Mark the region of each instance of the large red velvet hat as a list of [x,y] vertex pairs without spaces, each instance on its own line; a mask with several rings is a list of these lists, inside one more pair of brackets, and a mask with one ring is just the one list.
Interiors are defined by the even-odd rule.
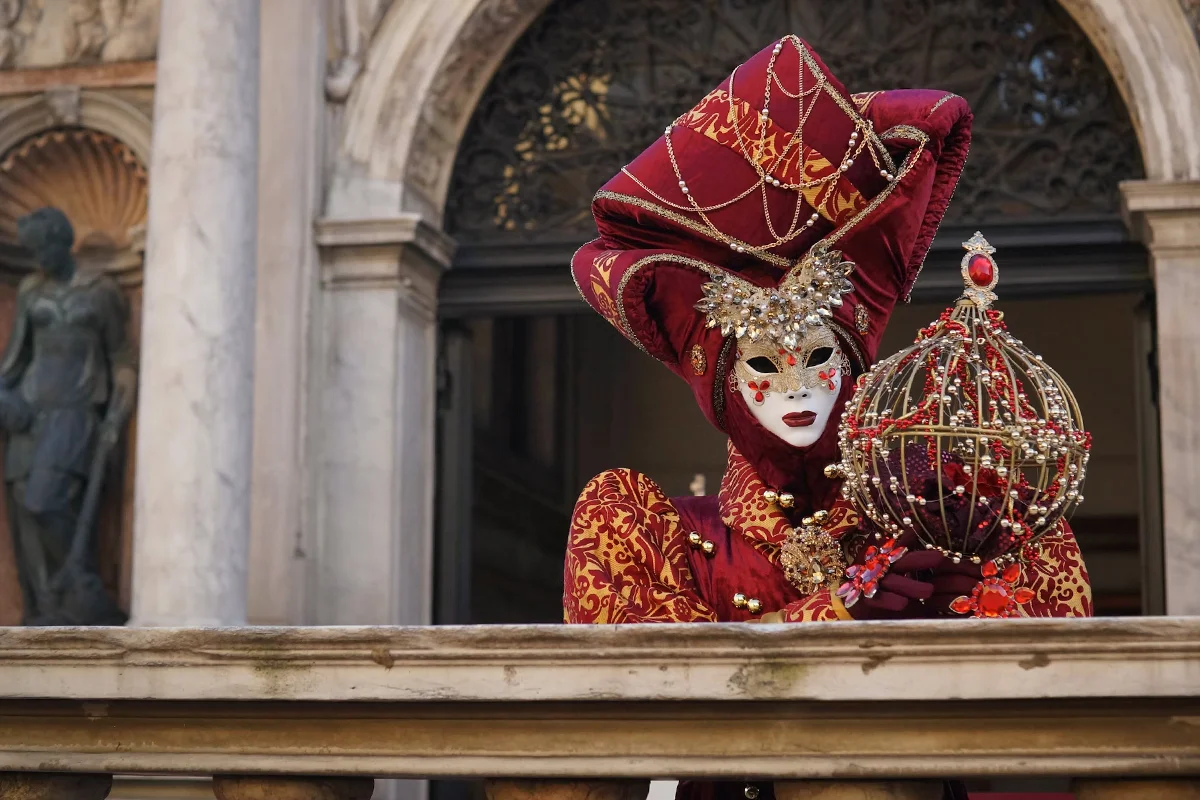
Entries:
[[732,275],[746,285],[775,290],[814,247],[837,250],[856,265],[848,277],[853,289],[823,311],[857,372],[870,366],[894,304],[910,292],[968,155],[971,114],[964,99],[941,90],[895,90],[851,96],[803,40],[790,35],[752,57],[689,111],[667,126],[664,135],[600,189],[592,203],[599,236],[578,250],[572,261],[573,276],[584,299],[629,339],[687,380],[709,421],[729,433],[725,411],[733,337],[695,308],[714,279]]

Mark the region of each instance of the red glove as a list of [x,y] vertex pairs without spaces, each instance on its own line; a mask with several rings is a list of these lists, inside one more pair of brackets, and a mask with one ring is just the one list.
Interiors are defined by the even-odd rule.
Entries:
[[934,617],[949,614],[949,605],[957,597],[970,593],[981,578],[980,567],[969,563],[956,564],[936,550],[924,549],[914,533],[906,533],[891,544],[864,547],[848,572],[848,579],[837,591],[850,615],[856,620],[918,618]]

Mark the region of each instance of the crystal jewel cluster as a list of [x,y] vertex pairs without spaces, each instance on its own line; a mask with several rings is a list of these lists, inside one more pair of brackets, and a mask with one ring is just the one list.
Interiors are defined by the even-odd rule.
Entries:
[[911,531],[926,548],[937,549],[957,563],[967,560],[990,570],[1035,557],[1037,539],[1057,526],[1083,500],[1082,489],[1091,441],[1075,399],[1065,381],[1007,330],[1001,313],[991,307],[998,275],[992,248],[978,232],[967,243],[961,266],[966,289],[957,304],[920,332],[914,344],[879,363],[861,378],[839,428],[841,461],[828,470],[844,476],[843,492],[882,541]]
[[855,267],[854,263],[844,259],[841,252],[817,246],[812,249],[784,278],[777,287],[763,288],[733,274],[721,272],[703,287],[703,297],[695,307],[705,315],[707,328],[720,328],[722,336],[747,337],[751,342],[764,338],[788,352],[796,352],[809,330],[821,327],[843,303],[842,296],[854,289],[848,277]]

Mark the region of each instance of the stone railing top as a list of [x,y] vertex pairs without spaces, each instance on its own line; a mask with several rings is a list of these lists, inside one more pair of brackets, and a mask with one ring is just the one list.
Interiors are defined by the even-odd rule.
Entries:
[[410,702],[617,700],[739,701],[764,699],[814,701],[889,700],[902,685],[905,699],[942,701],[1055,698],[1164,698],[1200,696],[1200,618],[889,622],[788,625],[495,626],[406,628],[344,627],[201,629],[58,629],[0,628],[0,699],[401,701]]

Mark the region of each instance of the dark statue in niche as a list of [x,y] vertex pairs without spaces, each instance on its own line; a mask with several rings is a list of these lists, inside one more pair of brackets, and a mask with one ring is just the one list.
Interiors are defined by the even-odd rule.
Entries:
[[4,468],[7,507],[24,602],[25,625],[120,625],[126,617],[104,589],[97,571],[94,531],[105,468],[133,406],[136,389],[135,355],[127,334],[128,305],[115,282],[103,274],[78,272],[72,250],[75,232],[65,214],[56,208],[41,208],[18,220],[19,242],[35,256],[39,269],[20,283],[12,332],[0,369],[0,425],[8,432]]

